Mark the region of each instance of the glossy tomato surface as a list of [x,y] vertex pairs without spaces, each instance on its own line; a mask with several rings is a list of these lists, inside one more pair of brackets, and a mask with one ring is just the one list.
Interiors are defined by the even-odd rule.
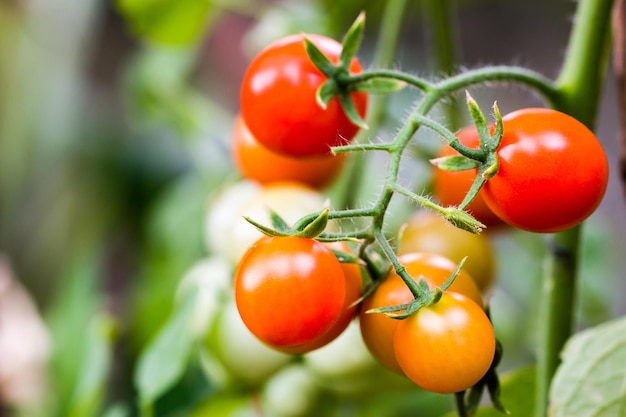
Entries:
[[315,188],[320,188],[328,184],[334,179],[341,168],[345,159],[345,154],[315,156],[307,158],[295,158],[274,152],[261,145],[252,135],[240,115],[235,120],[232,135],[232,153],[233,161],[241,175],[247,179],[261,184],[265,184],[284,181],[291,181],[305,184]]
[[479,235],[474,234],[453,226],[440,215],[432,210],[419,210],[410,217],[402,227],[399,233],[399,237],[397,253],[400,255],[413,252],[428,252],[443,255],[458,264],[465,257],[464,269],[471,275],[480,290],[484,291],[491,286],[494,278],[495,258],[491,244],[488,238],[484,233]]
[[594,134],[583,124],[570,116],[554,110],[541,108],[526,108],[503,116],[503,137],[498,152],[499,168],[497,174],[485,184],[483,196],[489,207],[502,219],[511,225],[531,232],[546,233],[562,231],[580,223],[593,213],[603,198],[608,180],[608,162],[602,146]]
[[289,353],[303,353],[332,327],[342,314],[346,298],[346,284],[343,269],[336,257],[325,245],[313,239],[293,237],[263,237],[248,250],[238,265],[235,275],[234,288],[237,307],[243,321],[250,331],[262,341],[275,349]]
[[[359,317],[362,335],[366,345],[374,357],[388,368],[398,373],[403,373],[395,357],[393,345],[393,338],[399,321],[388,317],[380,313],[367,313],[368,310],[376,308],[403,304],[413,300],[413,295],[399,276],[393,270],[378,286],[373,293],[363,301]],[[421,275],[427,282],[430,288],[441,285],[447,280],[457,267],[456,263],[441,255],[430,253],[410,253],[399,256],[400,263],[405,266],[407,273],[417,281]],[[449,290],[461,293],[482,306],[482,296],[480,291],[469,274],[462,270],[457,277]]]
[[[302,347],[302,350],[311,351],[329,343],[343,333],[350,323],[356,316],[359,306],[357,302],[361,296],[363,284],[360,266],[355,263],[342,262],[341,265],[344,275],[346,289],[344,301],[341,312],[338,318],[335,322],[323,335],[307,345]],[[338,242],[330,242],[324,244],[330,249],[349,254],[351,254],[351,248],[344,242]]]
[[473,386],[484,376],[490,367],[495,353],[496,344],[493,328],[484,310],[477,304],[461,294],[445,291],[440,300],[436,303],[418,310],[415,314],[399,322],[393,339],[394,351],[399,365],[407,377],[419,386],[429,391],[443,394],[460,392]]
[[[244,75],[241,85],[240,98],[241,113],[246,124],[253,135],[263,146],[275,152],[295,157],[306,157],[328,154],[330,147],[348,143],[358,131],[358,127],[349,120],[336,97],[328,103],[326,109],[321,108],[316,101],[316,91],[327,79],[313,64],[306,53],[304,35],[310,40],[334,63],[338,62],[342,47],[337,41],[320,35],[308,34],[298,34],[282,38],[267,46],[252,60]],[[365,115],[368,99],[366,93],[353,93],[352,97],[356,108],[361,116]],[[350,66],[350,73],[359,73],[363,69],[357,60],[353,59]]]
[[[433,172],[433,192],[438,202],[444,206],[457,206],[462,202],[473,183],[477,173],[477,169],[466,170],[462,171],[446,171],[442,169],[435,169]],[[477,219],[488,227],[502,225],[503,221],[489,208],[484,200],[484,192],[482,189],[468,206],[467,211]],[[479,148],[480,142],[478,134],[474,126],[468,126],[458,131],[456,135],[460,142],[467,147],[476,149]],[[449,146],[444,145],[440,150],[436,157],[442,157],[456,155],[459,153]]]

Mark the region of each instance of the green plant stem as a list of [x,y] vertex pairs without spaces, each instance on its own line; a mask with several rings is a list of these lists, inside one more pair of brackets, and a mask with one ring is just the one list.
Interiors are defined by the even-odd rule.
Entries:
[[[545,417],[548,413],[550,385],[554,374],[560,362],[559,355],[573,328],[574,301],[576,292],[580,241],[582,227],[578,226],[550,237],[545,262],[540,312],[537,375],[536,417]],[[593,129],[607,64],[610,29],[610,16],[613,0],[580,0],[578,6],[562,70],[557,80],[557,94],[554,98],[553,104],[555,108],[571,115]]]
[[[455,18],[456,16],[454,2],[437,0],[423,0],[424,21],[425,27],[429,29],[431,52],[433,57],[435,72],[439,72],[447,76],[451,75],[455,71],[457,63],[458,51],[460,44],[457,29],[458,25]],[[447,124],[453,131],[457,129],[462,125],[463,119],[461,107],[451,96],[449,101],[445,101],[441,103],[443,113],[447,119]]]
[[[401,24],[407,2],[406,0],[387,1],[379,34],[375,58],[373,65],[377,68],[385,68],[391,66],[396,53]],[[360,152],[351,156],[348,175],[349,180],[344,192],[344,199],[343,206],[349,208],[353,206],[357,198],[361,185],[366,164],[366,155]],[[365,136],[371,131],[375,131],[380,124],[383,118],[388,98],[384,95],[371,97],[367,122],[370,129],[360,134],[355,142],[360,143]]]

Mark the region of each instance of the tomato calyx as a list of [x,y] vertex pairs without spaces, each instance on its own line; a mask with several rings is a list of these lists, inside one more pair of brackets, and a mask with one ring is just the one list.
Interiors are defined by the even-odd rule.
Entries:
[[436,303],[440,300],[444,292],[451,286],[461,270],[467,258],[463,258],[454,271],[450,276],[441,286],[437,286],[431,289],[423,276],[419,277],[415,286],[415,281],[409,276],[404,268],[396,269],[396,273],[400,276],[414,295],[414,299],[407,303],[402,304],[371,309],[365,312],[369,314],[382,313],[390,318],[401,320],[409,317],[414,314],[420,309]]
[[468,390],[455,393],[456,405],[459,416],[474,416],[482,400],[484,390],[486,389],[493,407],[497,410],[506,415],[511,413],[500,400],[500,381],[496,369],[500,362],[503,355],[503,347],[500,341],[496,337],[496,347],[494,357],[491,366],[485,375],[473,386]]
[[291,228],[279,214],[270,209],[270,216],[271,226],[264,225],[247,216],[242,217],[262,233],[271,237],[284,237],[289,236],[305,238],[315,238],[322,234],[326,228],[329,218],[330,209],[326,208],[314,216],[306,216],[301,219]]
[[353,101],[351,93],[356,90],[354,83],[350,81],[350,74],[349,69],[352,61],[356,56],[357,51],[360,45],[363,34],[365,19],[365,13],[361,12],[345,35],[342,42],[342,49],[338,65],[333,64],[319,49],[312,41],[304,36],[305,47],[308,55],[312,63],[328,78],[318,89],[316,93],[316,100],[318,104],[322,109],[326,109],[328,105],[333,98],[338,97],[342,107],[346,115],[352,123],[362,129],[368,129],[368,125],[359,113]]

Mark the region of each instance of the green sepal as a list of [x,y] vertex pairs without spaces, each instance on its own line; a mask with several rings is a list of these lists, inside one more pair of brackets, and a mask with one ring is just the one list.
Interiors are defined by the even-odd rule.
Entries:
[[441,291],[445,291],[451,286],[458,275],[467,259],[467,255],[458,263],[457,267],[453,273],[450,276],[440,287]]
[[446,156],[432,159],[431,158],[430,163],[440,169],[453,172],[474,169],[480,167],[480,162],[462,155],[454,155],[450,156]]
[[340,263],[349,263],[358,264],[362,263],[362,261],[357,255],[338,250],[335,249],[331,249],[331,250]]
[[287,231],[276,230],[272,228],[259,223],[247,216],[242,217],[249,223],[262,233],[266,235],[271,237],[284,236],[289,236],[292,234]]
[[318,236],[323,233],[328,223],[328,219],[330,210],[327,208],[320,213],[320,214],[310,221],[302,224],[297,224],[294,228],[292,235],[297,237],[310,238],[314,238]]
[[343,109],[346,114],[352,123],[362,129],[368,129],[369,127],[365,121],[361,117],[356,109],[354,104],[350,93],[346,91],[339,92],[339,98]]
[[495,118],[495,126],[493,134],[491,134],[490,138],[484,142],[483,144],[481,140],[481,148],[491,153],[495,153],[499,147],[503,136],[503,124],[502,117],[496,101],[493,105],[493,110]]
[[467,231],[474,234],[479,234],[486,226],[471,215],[463,210],[456,207],[450,207],[443,210],[442,213],[445,219],[453,225],[459,228]]
[[486,119],[483,113],[477,103],[470,94],[466,91],[467,106],[471,117],[479,135],[480,140],[482,149],[484,141],[490,137],[489,127]]
[[342,51],[340,57],[340,66],[348,71],[351,61],[355,57],[361,42],[363,34],[365,21],[365,12],[362,11],[357,17],[345,35],[342,41]]
[[287,233],[289,232],[291,228],[290,227],[287,223],[278,213],[271,209],[269,211],[270,220],[273,228],[278,231],[280,232]]
[[339,89],[337,83],[333,78],[330,78],[325,82],[317,89],[316,94],[316,101],[322,109],[326,109],[328,104],[333,98],[339,94]]
[[304,39],[306,51],[313,64],[329,79],[333,78],[339,69],[339,68],[330,61],[319,49],[316,45],[305,36]]
[[389,94],[397,92],[401,90],[407,86],[406,82],[400,80],[390,79],[376,78],[367,80],[356,83],[350,87],[353,91],[357,91],[369,93],[374,94]]

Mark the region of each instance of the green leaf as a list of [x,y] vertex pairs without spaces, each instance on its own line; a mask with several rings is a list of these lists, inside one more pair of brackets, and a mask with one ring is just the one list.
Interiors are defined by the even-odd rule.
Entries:
[[112,346],[116,338],[116,325],[112,318],[105,314],[99,314],[94,317],[87,330],[86,339],[86,352],[82,361],[81,372],[77,381],[69,414],[70,417],[78,417],[95,416],[99,411],[105,396],[112,354]]
[[201,0],[179,0],[175,1],[165,0],[117,0],[116,5],[119,11],[124,15],[135,34],[139,36],[157,43],[173,45],[183,45],[196,42],[202,37],[217,13],[211,1]]
[[132,415],[129,408],[126,404],[116,403],[109,407],[102,415],[102,417],[128,417]]
[[626,316],[576,334],[567,343],[562,354],[562,362],[554,377],[550,393],[550,416],[555,417],[603,417],[626,416]]
[[362,37],[363,35],[365,19],[365,13],[361,12],[356,19],[344,37],[342,44],[343,48],[340,57],[340,64],[345,70],[349,69],[351,61],[355,57],[361,42]]
[[369,93],[374,94],[389,94],[394,93],[403,89],[407,84],[406,82],[399,80],[391,79],[376,78],[356,83],[350,87],[354,91],[360,91]]
[[[512,417],[528,417],[533,416],[534,412],[535,386],[536,371],[533,366],[502,375],[501,382],[501,401]],[[493,407],[483,407],[478,410],[474,417],[504,417],[505,414]],[[458,417],[456,413],[447,413],[444,417]]]
[[430,163],[440,169],[447,171],[461,171],[478,168],[480,166],[480,162],[467,157],[462,155],[451,155],[453,156],[448,156],[431,159]]
[[142,407],[144,408],[152,406],[157,399],[171,388],[182,378],[189,360],[194,342],[194,337],[191,326],[195,310],[196,296],[195,292],[189,292],[175,308],[170,318],[152,341],[142,353],[138,360],[137,370],[134,379]]

